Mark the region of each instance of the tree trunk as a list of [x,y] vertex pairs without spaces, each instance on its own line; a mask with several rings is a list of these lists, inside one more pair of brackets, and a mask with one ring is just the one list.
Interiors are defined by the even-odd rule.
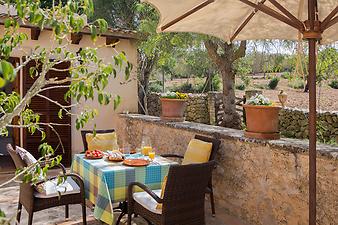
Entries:
[[220,72],[222,77],[223,89],[223,108],[224,112],[223,117],[222,126],[231,128],[240,129],[241,127],[241,119],[239,114],[237,113],[236,109],[236,105],[235,88],[234,90],[235,82],[235,76],[233,72],[230,67],[226,68],[226,67],[220,70]]
[[[235,84],[235,75],[233,69],[233,65],[234,61],[240,58],[245,56],[246,46],[246,41],[241,41],[240,45],[236,50],[233,44],[228,44],[224,42],[215,42],[211,40],[203,41],[209,56],[217,67],[222,77],[223,89],[223,107],[224,112],[223,117],[222,126],[231,128],[240,129],[241,127],[241,119],[239,115],[236,110],[236,102],[234,86]],[[218,52],[218,48],[222,48],[224,54],[220,55]]]
[[147,105],[147,96],[149,89],[149,82],[150,76],[154,66],[156,59],[156,57],[149,57],[144,54],[145,53],[139,52],[138,57],[138,62],[139,66],[138,73],[139,71],[138,82],[138,93],[139,101],[138,107],[139,113],[146,114],[148,114]]

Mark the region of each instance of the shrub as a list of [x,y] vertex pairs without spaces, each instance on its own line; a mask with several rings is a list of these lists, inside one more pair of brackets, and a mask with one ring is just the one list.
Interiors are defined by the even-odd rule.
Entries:
[[272,90],[276,89],[276,88],[278,85],[280,79],[277,77],[275,77],[271,79],[268,84],[269,89],[273,89]]
[[288,84],[289,87],[296,89],[303,89],[305,85],[304,81],[300,78],[293,78],[295,79],[291,79]]
[[213,77],[212,86],[213,91],[217,91],[221,90],[221,87],[222,81],[219,75],[217,74]]
[[161,82],[153,82],[149,84],[149,90],[150,92],[154,92],[158,93],[162,92],[163,87],[162,86]]
[[240,78],[246,87],[248,87],[250,85],[251,79],[249,75],[247,74],[245,75],[241,75]]
[[[167,88],[170,89],[168,90],[173,92],[192,93],[201,93],[204,91],[205,87],[205,80],[203,79],[195,79],[195,84],[188,83],[188,82],[180,84],[181,85],[175,85],[171,87]],[[212,81],[212,91],[217,91],[221,89],[221,80],[219,76],[220,75],[215,75]]]
[[289,72],[285,72],[283,73],[282,73],[281,77],[284,79],[289,79],[287,80],[291,79],[291,73]]
[[245,90],[246,87],[245,84],[241,83],[242,84],[236,84],[235,87],[237,90]]
[[329,84],[330,87],[334,89],[338,89],[338,80],[332,80]]
[[200,82],[196,83],[196,84],[192,86],[192,92],[195,93],[201,93],[203,92],[205,87],[204,82]]

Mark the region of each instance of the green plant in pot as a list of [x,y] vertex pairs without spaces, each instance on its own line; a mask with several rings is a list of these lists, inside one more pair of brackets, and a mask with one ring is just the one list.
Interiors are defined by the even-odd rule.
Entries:
[[281,107],[277,105],[261,94],[257,94],[251,97],[243,106],[245,110],[246,118],[246,126],[247,128],[245,132],[245,137],[260,139],[264,139],[269,140],[278,139],[280,138],[279,129],[278,130],[279,124],[279,112]]
[[161,118],[162,120],[171,121],[180,121],[178,122],[184,121],[184,114],[186,106],[188,95],[183,93],[175,92],[169,92],[161,94],[160,101],[161,99],[161,105],[162,109]]

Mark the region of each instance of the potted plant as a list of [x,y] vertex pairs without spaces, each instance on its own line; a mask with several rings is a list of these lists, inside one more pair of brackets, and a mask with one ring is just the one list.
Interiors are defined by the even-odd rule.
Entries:
[[244,107],[246,115],[246,126],[245,137],[270,140],[275,139],[280,139],[279,128],[278,130],[279,124],[279,112],[281,107],[276,105],[267,98],[261,94],[257,94],[250,98],[243,107]]
[[187,94],[176,92],[166,92],[168,93],[163,93],[160,98],[162,110],[161,117],[162,120],[173,121],[180,121],[178,122],[184,121],[184,114],[187,100],[188,96]]

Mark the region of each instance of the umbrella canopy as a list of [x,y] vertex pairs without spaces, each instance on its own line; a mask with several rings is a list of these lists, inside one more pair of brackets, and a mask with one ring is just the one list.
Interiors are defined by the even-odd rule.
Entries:
[[[160,12],[160,19],[158,27],[158,31],[171,32],[191,32],[202,33],[214,36],[228,42],[236,40],[278,39],[291,40],[298,40],[298,29],[305,29],[304,21],[308,20],[308,0],[249,0],[186,0],[182,1],[174,0],[142,0],[151,4]],[[337,0],[318,0],[318,20],[323,22],[327,17],[337,6]],[[328,44],[338,40],[338,25],[331,22],[322,34],[321,44]],[[267,15],[268,13],[277,15],[279,19]],[[288,14],[280,13],[282,11],[288,12]],[[261,9],[254,8],[254,4]]]
[[316,225],[316,46],[318,42],[322,44],[327,44],[338,41],[338,4],[337,0],[183,0],[141,0],[153,5],[160,13],[160,21],[158,27],[158,31],[163,32],[191,32],[202,33],[218,37],[228,42],[239,40],[274,39],[297,40],[300,33],[302,38],[308,40],[309,44],[309,74],[308,78],[309,94],[309,225]]

